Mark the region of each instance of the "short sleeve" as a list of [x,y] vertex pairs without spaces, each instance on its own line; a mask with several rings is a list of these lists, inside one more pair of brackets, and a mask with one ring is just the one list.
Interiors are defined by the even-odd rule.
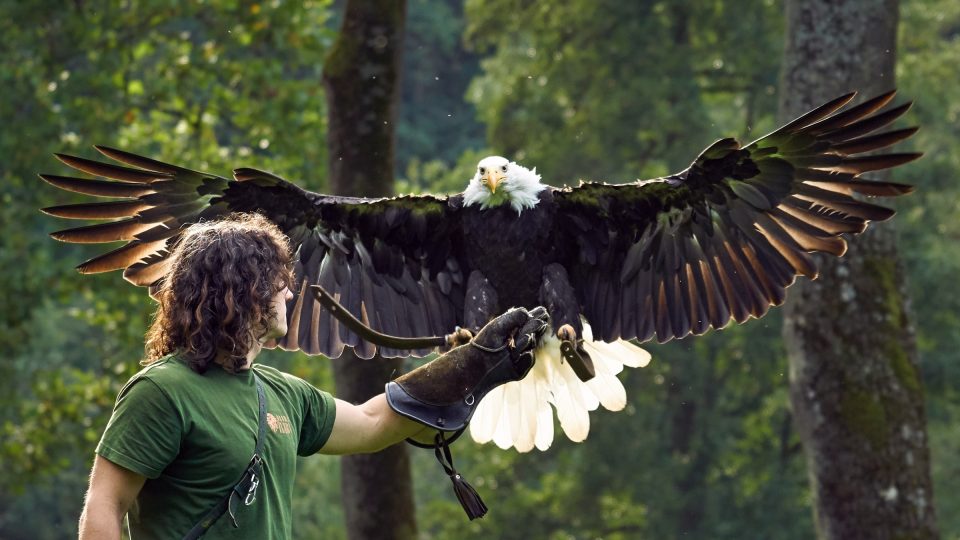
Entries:
[[298,449],[298,455],[305,456],[314,454],[320,450],[327,441],[332,431],[335,420],[336,412],[335,400],[331,394],[318,389],[305,381],[298,379],[297,381],[304,399],[304,410],[303,423],[301,427]]
[[181,417],[170,400],[151,379],[141,378],[130,382],[121,392],[104,433],[96,449],[96,453],[113,463],[151,479],[157,478],[179,453],[182,430]]

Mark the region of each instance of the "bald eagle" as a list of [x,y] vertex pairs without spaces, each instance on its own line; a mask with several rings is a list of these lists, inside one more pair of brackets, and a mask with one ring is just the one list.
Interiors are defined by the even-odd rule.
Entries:
[[[730,137],[711,144],[686,169],[665,177],[619,184],[585,182],[576,187],[550,187],[536,172],[497,155],[482,160],[464,192],[452,196],[406,195],[389,198],[340,197],[309,192],[271,173],[251,168],[234,169],[232,178],[195,171],[108,147],[95,147],[120,165],[57,154],[67,166],[104,179],[40,175],[45,181],[67,191],[119,200],[45,208],[44,212],[61,218],[113,220],[51,233],[56,240],[79,243],[127,242],[123,246],[80,264],[79,272],[94,273],[122,269],[124,278],[135,285],[155,287],[168,271],[168,254],[185,226],[236,211],[259,212],[278,224],[295,247],[298,290],[288,306],[289,332],[276,344],[285,349],[337,357],[347,345],[363,358],[371,358],[377,349],[341,325],[308,294],[308,285],[321,284],[351,312],[377,331],[398,336],[443,335],[457,326],[476,329],[510,306],[546,306],[554,329],[539,350],[531,376],[493,391],[480,404],[470,428],[475,439],[525,451],[548,448],[553,439],[553,407],[568,438],[583,441],[589,429],[589,409],[623,409],[627,397],[616,375],[625,366],[644,366],[650,357],[628,340],[663,342],[758,317],[785,300],[785,289],[800,275],[816,278],[818,268],[811,251],[842,255],[847,247],[841,235],[861,233],[870,221],[890,219],[894,212],[853,195],[894,196],[911,192],[910,185],[861,179],[861,173],[893,167],[916,159],[920,153],[862,154],[900,142],[917,131],[912,128],[873,134],[906,112],[910,103],[878,112],[895,96],[892,91],[846,109],[854,93],[833,100],[745,146]],[[596,377],[584,383],[560,357],[558,344],[576,341],[594,361]],[[384,348],[379,353],[389,358],[411,352]]]

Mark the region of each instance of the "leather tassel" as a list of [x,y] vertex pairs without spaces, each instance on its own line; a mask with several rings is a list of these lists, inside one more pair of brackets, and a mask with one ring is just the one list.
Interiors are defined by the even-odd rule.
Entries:
[[460,503],[470,520],[483,517],[488,511],[487,507],[473,487],[454,470],[454,474],[450,476],[454,490]]
[[453,465],[451,452],[447,441],[444,436],[443,432],[438,432],[435,438],[435,454],[438,461],[451,479],[455,493],[460,503],[470,520],[483,517],[489,510],[476,491],[456,470]]

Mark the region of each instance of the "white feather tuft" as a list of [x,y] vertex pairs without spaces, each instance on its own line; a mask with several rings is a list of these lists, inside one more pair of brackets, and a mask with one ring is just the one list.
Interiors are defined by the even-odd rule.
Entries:
[[551,445],[554,437],[553,407],[564,434],[575,443],[587,439],[590,426],[589,412],[601,406],[610,411],[620,411],[626,406],[626,390],[616,376],[626,367],[644,367],[650,362],[650,355],[642,349],[625,341],[610,343],[592,341],[592,333],[588,324],[583,320],[584,346],[594,362],[597,377],[585,383],[578,379],[569,364],[563,362],[559,349],[560,341],[549,330],[536,352],[536,362],[527,377],[494,389],[479,403],[470,425],[471,436],[476,442],[485,443],[492,441],[499,447],[505,449],[513,447],[520,452],[527,452],[535,448],[545,452]]

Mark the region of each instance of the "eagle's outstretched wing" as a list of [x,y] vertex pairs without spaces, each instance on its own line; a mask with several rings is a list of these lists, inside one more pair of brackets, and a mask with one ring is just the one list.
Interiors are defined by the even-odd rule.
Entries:
[[819,251],[841,256],[847,247],[840,234],[862,232],[870,221],[889,219],[895,212],[853,196],[894,196],[911,192],[912,186],[861,179],[860,173],[893,167],[917,159],[921,153],[857,155],[892,145],[914,134],[916,127],[872,134],[905,113],[910,103],[875,114],[894,97],[892,91],[838,113],[856,94],[847,94],[821,106],[743,148],[735,139],[722,139],[705,150],[688,169],[668,177],[628,184],[588,183],[555,191],[566,236],[576,243],[565,263],[595,337],[610,342],[619,338],[666,341],[764,315],[770,306],[784,302],[785,290],[799,274],[814,278],[818,267],[809,253]]
[[[352,313],[378,331],[400,336],[443,335],[461,323],[464,281],[457,239],[461,236],[458,213],[459,200],[428,196],[409,196],[376,199],[328,196],[312,193],[267,172],[246,168],[236,169],[232,179],[179,167],[119,150],[97,146],[98,151],[122,165],[57,154],[58,158],[70,167],[103,178],[97,180],[49,175],[40,175],[46,181],[67,191],[120,200],[49,207],[42,211],[63,218],[112,221],[50,233],[53,238],[72,243],[104,243],[126,241],[125,245],[78,265],[83,274],[123,269],[126,280],[141,286],[154,286],[168,272],[169,254],[184,227],[202,220],[211,220],[233,212],[259,212],[275,222],[289,238],[296,253],[295,270],[298,291],[288,305],[289,333],[278,343],[283,348],[336,357],[346,344],[353,347],[360,357],[370,358],[376,349],[345,328],[319,306],[307,286],[319,283],[336,296]],[[381,350],[384,356],[409,355],[409,351]]]

